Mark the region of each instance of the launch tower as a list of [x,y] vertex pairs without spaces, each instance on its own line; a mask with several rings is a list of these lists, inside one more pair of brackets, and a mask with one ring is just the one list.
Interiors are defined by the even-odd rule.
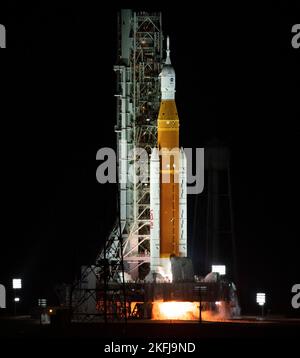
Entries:
[[[163,42],[161,13],[135,12],[131,10],[121,10],[118,21],[118,63],[114,68],[117,78],[117,91],[116,95],[117,107],[117,122],[115,129],[117,136],[118,162],[118,171],[120,175],[120,226],[118,219],[106,243],[105,247],[98,256],[97,261],[103,260],[105,255],[109,265],[109,275],[108,280],[121,281],[120,273],[122,256],[120,252],[120,235],[122,235],[124,268],[126,273],[126,278],[137,280],[144,277],[149,270],[150,256],[150,177],[145,177],[143,182],[133,182],[129,176],[131,170],[149,174],[149,168],[143,168],[139,159],[140,167],[135,166],[137,158],[140,154],[138,148],[145,149],[149,156],[152,148],[156,146],[157,140],[157,115],[160,103],[160,89],[159,76],[163,60],[162,46]],[[148,166],[148,162],[145,162],[144,166]]]

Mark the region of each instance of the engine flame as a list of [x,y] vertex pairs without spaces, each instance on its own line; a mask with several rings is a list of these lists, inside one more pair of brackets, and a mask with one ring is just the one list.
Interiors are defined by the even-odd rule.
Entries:
[[[153,301],[152,316],[152,320],[199,320],[199,302],[192,302],[170,301]],[[201,313],[202,320],[207,321],[223,321],[229,318],[227,313],[226,308],[225,302],[217,302],[218,311],[214,311],[206,310]]]
[[162,320],[166,319],[177,320],[197,320],[199,317],[199,302],[186,302],[170,301],[166,302],[158,301],[154,301],[153,304],[152,315],[154,320]]

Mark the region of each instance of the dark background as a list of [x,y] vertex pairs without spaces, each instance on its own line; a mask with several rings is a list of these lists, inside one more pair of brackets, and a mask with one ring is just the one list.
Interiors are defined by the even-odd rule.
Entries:
[[[10,288],[12,276],[22,277],[24,286],[22,296],[24,311],[39,297],[45,296],[54,302],[53,284],[60,282],[71,282],[81,264],[93,262],[116,218],[116,188],[111,184],[101,185],[96,182],[96,151],[104,146],[115,147],[115,104],[114,100],[115,78],[112,68],[116,61],[116,21],[118,9],[136,6],[131,3],[115,3],[108,8],[85,3],[42,1],[20,6],[16,1],[10,1],[8,6],[0,5],[0,23],[6,25],[8,50],[1,54],[1,110],[2,198],[2,214],[0,260],[0,282]],[[274,313],[300,314],[291,308],[291,286],[299,281],[299,182],[298,169],[300,49],[293,49],[291,45],[291,26],[300,22],[300,6],[267,4],[254,5],[250,2],[237,5],[177,4],[164,2],[150,8],[146,2],[139,2],[138,9],[163,11],[163,31],[171,37],[172,59],[177,75],[177,88],[176,99],[181,122],[181,142],[184,147],[201,147],[213,136],[226,143],[231,150],[232,158],[234,212],[235,214],[240,291],[244,313],[256,313],[255,292],[262,291],[267,293],[267,309]],[[189,200],[189,211],[193,210],[193,199]]]

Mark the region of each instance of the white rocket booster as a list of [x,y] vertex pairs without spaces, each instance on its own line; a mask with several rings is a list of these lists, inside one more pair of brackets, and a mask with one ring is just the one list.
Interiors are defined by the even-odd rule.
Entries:
[[180,151],[179,174],[179,210],[180,222],[179,231],[180,229],[179,238],[179,257],[187,257],[187,164],[186,155],[182,147]]
[[158,272],[160,264],[160,165],[159,152],[157,148],[153,148],[152,150],[150,162],[150,264],[151,272]]

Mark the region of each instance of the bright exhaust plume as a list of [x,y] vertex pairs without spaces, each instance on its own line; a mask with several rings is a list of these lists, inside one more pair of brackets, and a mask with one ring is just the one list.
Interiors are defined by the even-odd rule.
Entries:
[[153,303],[152,316],[154,320],[163,320],[167,319],[176,320],[195,320],[199,319],[199,302],[183,302],[173,301],[163,302],[157,301]]
[[[192,302],[170,301],[153,301],[152,316],[152,320],[199,320],[199,302]],[[223,321],[229,318],[225,302],[221,301],[220,302],[216,302],[217,310],[212,311],[210,310],[203,310],[201,314],[202,320],[207,321]]]

